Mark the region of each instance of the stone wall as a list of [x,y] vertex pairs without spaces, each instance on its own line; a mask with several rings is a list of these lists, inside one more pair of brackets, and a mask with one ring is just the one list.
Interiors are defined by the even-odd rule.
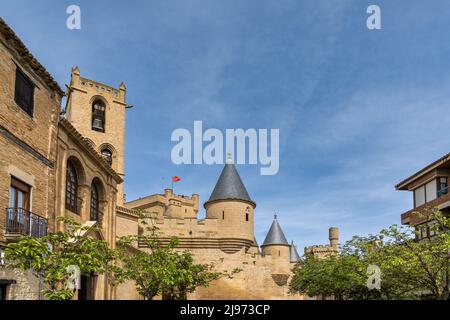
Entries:
[[[136,200],[126,204],[129,210],[136,208],[142,209],[149,213],[155,212],[153,222],[161,234],[159,238],[166,242],[173,236],[177,236],[180,242],[178,246],[179,250],[188,250],[192,252],[196,263],[213,264],[215,271],[231,273],[235,269],[241,270],[230,278],[226,276],[214,281],[206,288],[199,288],[193,293],[189,295],[187,299],[305,299],[300,295],[290,295],[288,285],[293,265],[289,262],[289,246],[279,247],[273,246],[267,250],[265,255],[260,255],[253,236],[253,207],[243,201],[224,201],[210,204],[207,210],[207,218],[199,221],[196,217],[173,218],[167,214],[171,205],[171,198],[179,200],[182,208],[191,207],[192,203],[171,193],[166,191],[165,195],[155,195]],[[121,223],[116,227],[120,235],[133,234],[134,230],[145,228],[136,221],[122,217],[123,213],[118,211],[118,219]],[[138,298],[135,287],[131,282],[117,287],[116,294],[117,299],[134,299]],[[250,221],[246,221],[245,215],[248,211]],[[143,245],[140,250],[148,250]]]
[[[28,63],[29,55],[25,57],[18,53],[18,49],[22,50],[18,43],[18,39],[12,38],[6,39],[7,31],[3,23],[0,23],[0,73],[0,201],[0,244],[6,244],[5,229],[5,208],[9,207],[11,177],[18,179],[31,187],[30,204],[30,211],[49,220],[49,225],[52,226],[52,215],[54,211],[54,176],[55,172],[57,123],[60,110],[61,93],[49,88],[47,79],[43,79],[37,71],[36,64]],[[15,93],[16,71],[17,67],[26,75],[35,86],[34,93],[34,107],[31,116],[15,103]]]
[[0,279],[9,280],[13,280],[16,282],[7,286],[7,300],[38,300],[43,298],[42,294],[40,295],[39,293],[42,288],[39,284],[38,278],[34,276],[32,272],[28,271],[28,272],[16,270],[11,270],[0,267]]

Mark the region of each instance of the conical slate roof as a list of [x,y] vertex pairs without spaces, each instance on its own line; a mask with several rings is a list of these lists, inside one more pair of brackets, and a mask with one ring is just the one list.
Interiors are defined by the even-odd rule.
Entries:
[[275,214],[274,220],[271,226],[262,246],[273,245],[284,245],[289,246],[289,244],[277,220],[277,216]]
[[252,247],[256,247],[257,249],[258,254],[260,254],[260,250],[259,246],[255,237],[254,236],[254,240],[252,246]]
[[233,163],[229,159],[226,164],[223,170],[207,203],[211,201],[220,200],[225,200],[234,199],[248,201],[254,203],[251,199]]
[[291,263],[295,263],[299,261],[300,259],[300,257],[297,251],[296,245],[295,247],[293,240],[290,246],[290,261]]

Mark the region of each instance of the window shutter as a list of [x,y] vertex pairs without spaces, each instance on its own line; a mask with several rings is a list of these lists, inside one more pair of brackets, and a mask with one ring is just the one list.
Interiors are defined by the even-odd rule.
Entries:
[[34,108],[34,85],[22,71],[18,67],[16,70],[15,93],[15,101],[19,107],[20,107],[31,116],[33,116]]

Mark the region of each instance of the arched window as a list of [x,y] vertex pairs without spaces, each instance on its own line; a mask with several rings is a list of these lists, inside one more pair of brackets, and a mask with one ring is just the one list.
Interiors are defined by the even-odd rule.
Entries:
[[75,213],[79,213],[78,198],[78,182],[77,173],[74,166],[70,160],[67,164],[66,175],[66,209],[67,209]]
[[106,149],[102,149],[101,154],[111,166],[112,164],[112,153],[109,149],[105,148]]
[[99,215],[99,196],[98,189],[95,183],[92,183],[91,190],[90,209],[90,221],[98,221]]
[[105,107],[104,103],[98,100],[95,100],[92,106],[92,130],[100,131],[101,132],[105,132]]

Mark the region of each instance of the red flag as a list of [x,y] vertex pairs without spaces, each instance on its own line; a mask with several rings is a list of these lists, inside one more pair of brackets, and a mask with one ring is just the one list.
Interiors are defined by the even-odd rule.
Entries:
[[175,176],[173,177],[172,178],[172,182],[177,182],[181,180],[180,177],[176,176]]

